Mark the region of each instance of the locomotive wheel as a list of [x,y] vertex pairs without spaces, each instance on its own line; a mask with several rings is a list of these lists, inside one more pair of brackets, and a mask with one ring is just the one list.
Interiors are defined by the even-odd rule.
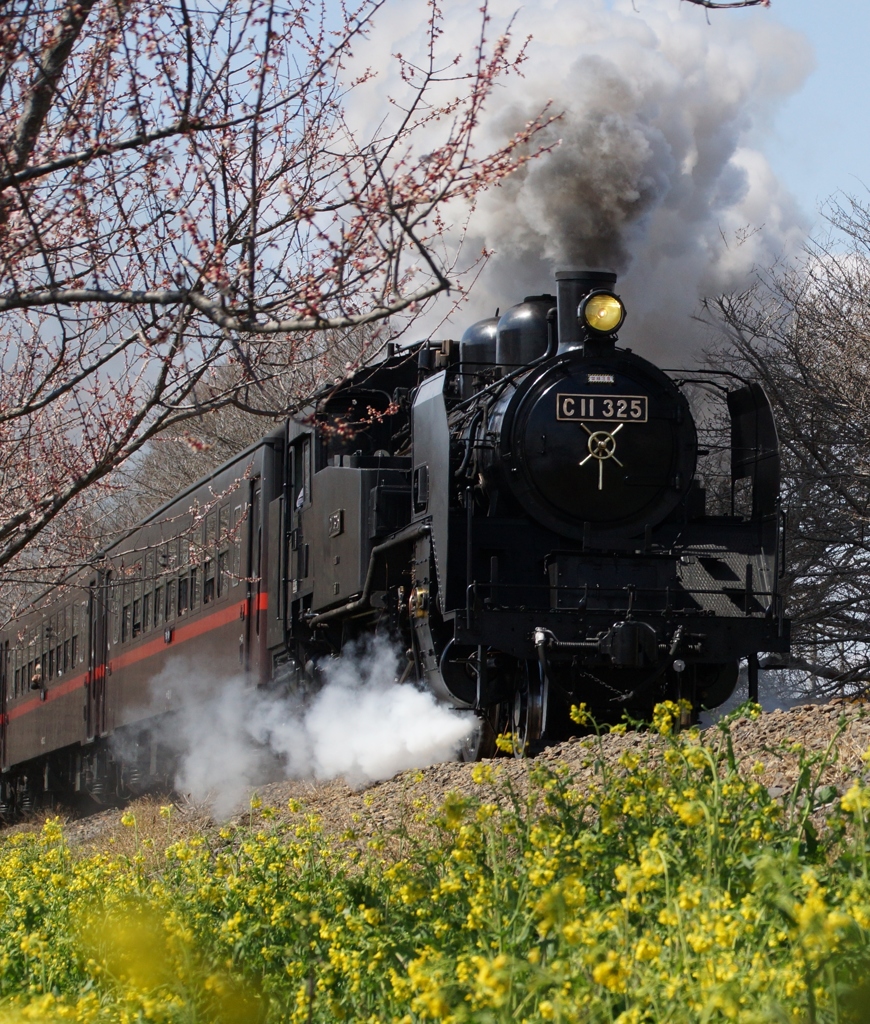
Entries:
[[543,736],[546,726],[548,689],[548,681],[543,674],[537,661],[525,662],[520,668],[518,683],[515,694],[511,720],[514,743],[514,756],[520,759],[536,752],[537,743]]
[[496,750],[496,733],[490,721],[484,716],[477,714],[469,716],[473,721],[473,726],[467,737],[462,743],[459,752],[459,757],[462,762],[470,763],[495,756]]

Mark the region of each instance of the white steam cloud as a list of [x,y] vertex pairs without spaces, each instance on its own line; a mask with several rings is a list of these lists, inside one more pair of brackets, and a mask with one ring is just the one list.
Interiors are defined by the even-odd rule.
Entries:
[[176,710],[160,739],[178,754],[177,791],[209,806],[220,819],[242,807],[252,787],[282,778],[323,780],[342,777],[352,786],[386,779],[401,771],[452,759],[469,730],[470,718],[438,704],[433,697],[409,684],[397,685],[399,661],[396,651],[378,637],[364,647],[346,650],[342,657],[321,664],[325,684],[307,704],[253,688],[240,677],[224,680],[205,677],[179,661],[153,682],[156,703],[170,690]]
[[[804,240],[808,222],[769,166],[762,150],[778,106],[799,87],[813,65],[809,41],[777,22],[775,10],[715,13],[672,0],[545,0],[517,11],[513,39],[532,35],[522,77],[508,78],[497,86],[482,120],[479,151],[507,139],[551,100],[551,111],[562,115],[541,140],[557,146],[485,195],[471,221],[466,251],[474,259],[483,247],[495,253],[462,315],[454,315],[455,334],[474,319],[554,287],[553,270],[559,265],[605,266],[620,272],[619,288],[630,312],[622,340],[653,357],[688,355],[693,343],[686,338],[700,297],[747,286],[753,272],[795,252]],[[472,40],[477,6],[446,0],[444,45]],[[393,52],[413,53],[420,29],[407,23],[402,39],[402,14],[394,3],[379,30],[390,37]],[[516,0],[490,0],[492,35],[516,12]],[[387,93],[395,83],[381,83]]]

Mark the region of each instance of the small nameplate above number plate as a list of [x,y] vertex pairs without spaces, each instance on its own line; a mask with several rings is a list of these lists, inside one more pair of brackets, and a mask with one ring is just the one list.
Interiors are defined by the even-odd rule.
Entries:
[[648,396],[622,395],[600,395],[556,394],[556,419],[560,421],[583,420],[602,422],[646,422],[648,418]]

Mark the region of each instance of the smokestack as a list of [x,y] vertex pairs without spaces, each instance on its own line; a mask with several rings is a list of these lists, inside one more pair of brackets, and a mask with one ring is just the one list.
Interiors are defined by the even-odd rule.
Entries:
[[584,339],[578,325],[577,309],[582,299],[591,291],[598,289],[613,289],[617,279],[616,273],[608,270],[577,268],[565,268],[556,272],[557,296],[559,354],[583,346]]

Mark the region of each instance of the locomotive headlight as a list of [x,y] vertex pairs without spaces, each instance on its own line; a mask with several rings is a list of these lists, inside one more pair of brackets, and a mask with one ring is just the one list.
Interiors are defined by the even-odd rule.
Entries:
[[594,291],[587,296],[580,305],[578,313],[583,325],[598,333],[611,334],[621,326],[625,317],[625,309],[620,299],[611,292],[603,291]]

